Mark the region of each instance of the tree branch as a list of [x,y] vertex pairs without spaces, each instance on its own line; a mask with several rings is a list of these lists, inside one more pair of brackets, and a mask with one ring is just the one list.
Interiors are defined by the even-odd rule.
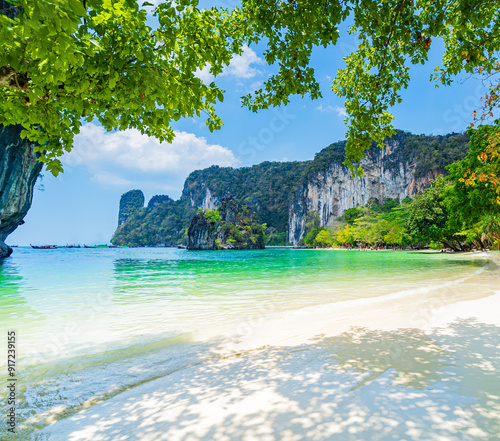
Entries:
[[4,11],[5,12],[16,9],[17,7],[18,6],[13,6],[8,8],[2,9],[0,9],[0,13],[1,15]]

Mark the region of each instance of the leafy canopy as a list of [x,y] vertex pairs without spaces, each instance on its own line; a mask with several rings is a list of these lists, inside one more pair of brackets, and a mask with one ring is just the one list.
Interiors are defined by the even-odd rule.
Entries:
[[433,182],[432,186],[417,196],[409,206],[406,215],[406,231],[412,242],[440,242],[453,249],[462,250],[474,247],[481,248],[496,247],[500,246],[500,191],[499,186],[500,164],[499,146],[500,120],[496,120],[495,124],[467,130],[470,137],[470,152],[461,160],[451,164],[446,167],[450,174],[445,178],[439,178]]
[[495,205],[496,209],[500,210],[500,120],[497,120],[494,125],[484,125],[475,130],[470,127],[470,152],[463,160],[447,166],[451,177],[457,181],[453,190],[457,193],[457,197],[464,199],[466,194],[470,202],[466,205],[459,203],[456,208],[464,217],[470,216],[472,207],[474,215],[480,215],[491,210],[491,204]]
[[[207,125],[211,130],[220,128],[222,123],[215,113],[214,104],[223,99],[223,92],[213,83],[207,86],[194,74],[209,63],[212,75],[218,75],[234,54],[241,53],[243,43],[253,44],[262,41],[266,43],[265,60],[277,68],[260,89],[244,97],[242,103],[254,111],[288,103],[292,95],[320,97],[321,92],[310,62],[313,47],[337,44],[340,24],[347,21],[352,24],[349,32],[358,34],[358,49],[345,57],[345,68],[339,70],[332,84],[333,91],[345,99],[347,129],[346,162],[352,170],[361,174],[358,164],[373,140],[381,144],[385,137],[394,133],[390,108],[401,100],[401,91],[410,85],[409,65],[427,63],[429,49],[436,38],[443,40],[445,48],[441,64],[432,77],[446,86],[460,72],[490,75],[499,71],[498,54],[500,47],[500,1],[487,0],[241,0],[241,7],[200,9],[197,0],[165,0],[154,10],[160,26],[152,30],[146,23],[146,13],[139,8],[135,0],[85,0],[0,0],[0,5],[8,6],[0,14],[0,39],[3,51],[0,61],[0,124],[23,124],[23,135],[39,144],[48,167],[55,175],[62,169],[56,157],[72,148],[72,141],[83,121],[97,119],[108,130],[134,128],[165,141],[173,138],[171,122],[183,117],[207,112]],[[23,9],[17,17],[8,14],[9,5],[19,6]],[[489,110],[499,102],[495,100],[485,103]],[[498,97],[498,88],[492,85],[493,96]]]
[[500,44],[500,2],[489,0],[359,0],[345,1],[315,0],[242,0],[242,12],[250,20],[255,40],[268,39],[268,49],[265,55],[268,64],[279,64],[279,72],[271,77],[258,92],[244,98],[244,103],[254,110],[287,103],[291,94],[309,94],[314,98],[322,96],[310,65],[312,46],[335,44],[339,36],[339,23],[348,20],[354,22],[349,33],[357,33],[359,44],[355,51],[344,58],[346,66],[338,71],[331,88],[345,100],[347,129],[346,163],[354,170],[373,140],[381,144],[386,137],[394,132],[391,122],[393,118],[389,111],[390,107],[402,101],[401,91],[409,86],[409,68],[410,64],[426,64],[433,39],[441,38],[445,45],[442,63],[436,70],[432,78],[446,85],[451,83],[454,76],[462,72],[472,74],[480,70],[484,76],[499,72],[498,55]]
[[492,243],[496,240],[496,246],[500,246],[500,156],[499,152],[500,142],[500,120],[497,120],[494,125],[482,126],[477,129],[469,128],[470,142],[470,152],[463,160],[446,166],[450,173],[448,177],[449,184],[445,192],[445,203],[449,212],[453,214],[447,222],[470,242],[474,242],[483,249],[488,242]]
[[[160,26],[153,30],[146,23],[146,11],[140,10],[136,0],[11,0],[0,3],[0,40],[2,44],[2,54],[0,60],[0,125],[21,124],[25,129],[20,135],[38,143],[37,150],[45,152],[42,160],[47,163],[47,168],[57,175],[63,168],[56,158],[72,148],[73,138],[78,132],[83,122],[96,119],[108,130],[135,128],[162,141],[172,139],[174,135],[169,123],[185,116],[207,114],[207,125],[211,130],[220,128],[221,122],[214,112],[214,104],[223,99],[222,91],[213,83],[207,86],[193,74],[210,62],[212,74],[220,73],[234,53],[240,53],[242,45],[241,34],[233,23],[231,13],[213,8],[201,10],[196,7],[197,2],[188,0],[165,1],[154,10]],[[10,9],[17,14],[9,14]]]

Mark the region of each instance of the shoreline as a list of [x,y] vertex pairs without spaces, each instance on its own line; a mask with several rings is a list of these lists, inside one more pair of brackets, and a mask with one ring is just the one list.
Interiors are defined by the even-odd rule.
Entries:
[[[236,352],[266,345],[285,346],[303,344],[317,335],[329,337],[338,335],[355,327],[362,327],[375,330],[392,331],[405,328],[422,330],[427,329],[432,320],[445,308],[458,302],[478,300],[496,294],[495,289],[500,294],[500,274],[498,270],[499,256],[479,252],[476,257],[487,258],[491,261],[487,266],[464,278],[434,286],[423,287],[412,290],[392,293],[360,300],[345,301],[304,308],[300,310],[282,313],[253,330],[241,339],[236,338],[231,344]],[[300,333],[296,329],[298,320],[301,322]],[[500,316],[497,324],[500,326]]]
[[375,249],[367,247],[363,248],[355,247],[357,248],[331,247],[323,247],[325,248],[317,247],[306,248],[294,247],[287,247],[294,250],[313,251],[370,251],[405,252],[413,252],[427,254],[439,254],[462,255],[476,255],[480,254],[487,255],[491,253],[500,253],[500,250],[482,250],[460,251],[447,250],[417,249],[411,249],[383,248]]
[[[449,283],[427,291],[423,290],[397,298],[390,294],[372,303],[351,305],[353,316],[349,318],[339,305],[305,308],[255,325],[251,334],[233,336],[229,341],[213,349],[213,361],[190,367],[131,389],[34,433],[33,440],[116,440],[122,437],[144,441],[161,440],[224,440],[325,439],[316,434],[325,426],[333,434],[343,434],[342,440],[361,430],[351,418],[353,409],[363,409],[375,419],[381,400],[386,399],[387,412],[391,411],[394,398],[387,391],[400,394],[407,393],[400,385],[414,378],[404,370],[407,363],[416,363],[405,359],[407,350],[418,351],[420,346],[425,351],[414,360],[437,352],[436,342],[455,336],[462,323],[480,329],[487,325],[500,331],[500,318],[494,313],[500,309],[500,274],[498,270],[499,255],[488,253],[489,266],[456,283]],[[343,342],[349,348],[346,364],[331,370],[328,346],[331,339]],[[400,405],[393,418],[398,429],[404,426],[404,420],[420,422],[414,411],[405,417]],[[463,431],[467,436],[484,440],[484,428],[470,422]],[[390,351],[369,370],[360,369],[354,362],[370,365],[369,360],[385,352],[388,346]],[[455,436],[444,424],[435,430],[448,440],[470,439]],[[421,435],[407,427],[399,436],[411,440],[419,440]],[[296,378],[302,393],[299,398],[290,384]],[[423,425],[430,417],[426,413],[432,406],[421,409]],[[448,402],[451,411],[447,418],[453,421],[456,409]],[[378,439],[375,430],[362,439]],[[381,420],[386,432],[396,429]],[[469,329],[461,339],[463,348],[469,336]],[[419,394],[432,401],[435,395],[426,395],[420,390]],[[335,412],[344,419],[332,421]],[[324,410],[333,405],[331,412]],[[356,347],[357,338],[362,344]]]

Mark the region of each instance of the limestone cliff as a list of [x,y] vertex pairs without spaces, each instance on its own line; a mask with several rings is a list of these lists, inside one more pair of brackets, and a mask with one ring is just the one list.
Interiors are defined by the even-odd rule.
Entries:
[[191,173],[186,180],[181,198],[183,202],[196,209],[213,210],[219,206],[223,198],[231,196],[243,204],[250,206],[254,209],[258,222],[266,223],[280,231],[285,231],[288,220],[288,211],[290,196],[299,182],[308,162],[266,162],[249,167],[234,168],[213,166],[203,170],[198,170]]
[[196,214],[192,219],[188,231],[188,243],[187,248],[190,250],[213,250],[217,249],[216,242],[215,242],[217,234],[217,227],[216,222],[210,220],[205,216],[204,211]]
[[40,154],[33,152],[34,144],[20,137],[22,126],[0,126],[0,258],[9,256],[13,251],[5,243],[5,239],[22,223],[32,203],[34,185],[41,171],[43,164],[37,160]]
[[385,149],[373,145],[361,163],[365,176],[352,178],[348,168],[339,160],[331,162],[326,168],[309,174],[298,187],[291,200],[289,211],[289,221],[287,235],[288,241],[296,245],[306,234],[306,214],[311,211],[318,211],[321,225],[329,225],[347,209],[367,204],[369,198],[375,198],[382,202],[385,198],[390,198],[402,200],[406,197],[412,197],[429,186],[432,181],[439,175],[445,173],[444,168],[436,168],[417,173],[417,152],[409,150],[403,132],[385,141]]
[[222,199],[217,210],[210,213],[201,209],[192,218],[188,231],[188,242],[187,249],[192,250],[243,249],[264,249],[265,241],[264,226],[257,223],[255,217],[248,206],[241,204],[231,197],[227,197]]
[[121,196],[119,208],[118,225],[121,226],[129,219],[129,217],[136,213],[144,207],[145,200],[145,196],[141,190],[131,190]]
[[315,210],[319,212],[322,225],[327,225],[349,208],[367,203],[369,198],[376,197],[381,203],[386,198],[404,198],[415,194],[427,187],[436,176],[445,173],[445,166],[464,157],[468,150],[468,136],[463,134],[451,134],[443,136],[414,135],[407,132],[398,131],[396,135],[385,141],[385,148],[371,147],[362,163],[366,175],[361,178],[352,178],[347,168],[342,164],[345,159],[345,141],[336,142],[319,152],[313,160],[300,162],[266,162],[249,167],[235,168],[213,166],[206,169],[192,172],[185,181],[181,198],[175,201],[166,196],[154,196],[146,207],[136,211],[118,228],[112,241],[117,244],[140,245],[154,245],[159,244],[174,245],[187,239],[185,233],[198,209],[214,210],[229,196],[253,209],[258,223],[267,223],[269,237],[276,236],[281,243],[287,240],[295,244],[305,235],[305,218],[308,212]]

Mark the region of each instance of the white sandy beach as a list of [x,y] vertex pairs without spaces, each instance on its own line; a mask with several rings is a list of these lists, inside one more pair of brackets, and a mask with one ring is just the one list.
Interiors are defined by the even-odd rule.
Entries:
[[441,441],[464,440],[498,440],[500,431],[500,277],[497,252],[488,270],[478,271],[472,277],[430,289],[385,296],[377,299],[307,308],[247,324],[245,331],[231,336],[214,350],[213,361],[189,367],[133,388],[33,434],[35,440],[99,441],[110,440],[174,441],[207,440],[432,440]]

